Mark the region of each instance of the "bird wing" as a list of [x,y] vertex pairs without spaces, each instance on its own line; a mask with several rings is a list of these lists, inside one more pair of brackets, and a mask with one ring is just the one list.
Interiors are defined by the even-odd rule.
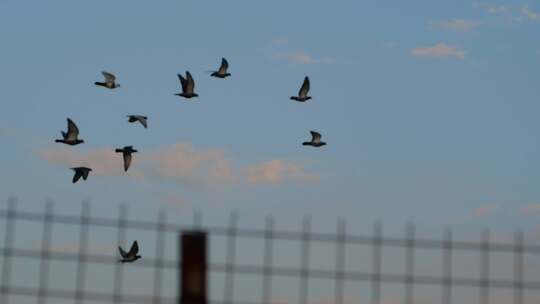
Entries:
[[310,87],[310,82],[308,77],[306,76],[302,85],[299,91],[299,97],[306,97],[309,91]]
[[89,172],[92,170],[88,168],[85,168],[80,171],[82,171],[81,173],[84,180],[86,180],[88,178]]
[[72,168],[75,172],[73,177],[72,182],[75,183],[82,177],[82,172],[77,168]]
[[147,118],[142,116],[138,116],[137,119],[143,126],[145,128],[147,128]]
[[67,120],[68,127],[67,134],[65,139],[68,140],[73,140],[77,139],[78,133],[79,135],[79,130],[75,123],[69,118]]
[[187,82],[187,81],[182,75],[178,74],[177,75],[180,81],[182,87],[182,91],[185,93],[186,92]]
[[193,93],[194,91],[195,84],[194,80],[191,75],[189,71],[186,71],[187,84],[186,87],[186,93]]
[[128,256],[132,257],[138,254],[139,250],[138,242],[136,241],[134,241],[128,253]]
[[114,83],[116,78],[114,74],[104,71],[102,71],[103,76],[105,77],[105,81],[108,82]]
[[313,131],[310,131],[310,132],[312,136],[312,142],[315,143],[319,143],[321,139],[321,134],[317,132]]
[[124,153],[123,156],[124,163],[124,167],[125,171],[127,171],[131,163],[132,157],[133,156],[129,153]]
[[226,74],[227,72],[227,70],[229,65],[226,59],[224,58],[222,58],[222,60],[221,65],[218,71],[219,74]]
[[127,254],[119,245],[118,247],[119,251],[121,256],[124,258],[128,257],[127,256]]

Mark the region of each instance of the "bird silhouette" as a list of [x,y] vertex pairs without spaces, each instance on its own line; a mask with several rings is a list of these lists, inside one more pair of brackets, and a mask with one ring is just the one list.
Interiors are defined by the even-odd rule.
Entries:
[[142,256],[138,255],[139,249],[138,242],[135,240],[132,244],[131,248],[130,248],[129,252],[125,252],[122,248],[121,246],[118,246],[120,254],[122,258],[119,262],[126,263],[131,263],[141,258],[141,257]]
[[132,157],[132,153],[138,152],[137,150],[133,149],[133,146],[126,146],[121,149],[116,149],[115,152],[124,154],[123,155],[124,166],[124,170],[127,172],[128,169],[131,163]]
[[63,139],[56,139],[55,142],[59,143],[63,143],[69,145],[76,145],[82,143],[84,143],[84,140],[78,139],[79,130],[75,123],[69,118],[67,118],[67,133],[62,131],[61,132]]
[[225,78],[229,76],[231,76],[231,74],[227,72],[229,65],[226,59],[224,58],[222,58],[221,65],[218,71],[214,71],[211,75],[211,76],[219,78]]
[[290,98],[291,100],[295,100],[300,102],[304,102],[312,98],[310,97],[312,96],[307,96],[308,93],[310,89],[310,82],[308,77],[306,76],[304,79],[304,81],[299,91],[298,96],[291,96]]
[[75,171],[72,181],[72,183],[75,183],[82,177],[84,181],[85,180],[87,179],[90,171],[92,171],[92,169],[87,167],[73,167],[75,168],[70,168]]
[[178,74],[177,75],[180,81],[182,89],[182,93],[177,93],[174,95],[178,96],[181,96],[189,99],[194,97],[198,97],[198,94],[194,93],[195,82],[194,81],[189,71],[186,71],[186,77],[185,79],[182,75]]
[[312,138],[310,142],[303,142],[302,145],[306,145],[316,147],[318,147],[326,145],[326,143],[325,142],[321,142],[321,134],[315,131],[310,131]]
[[105,82],[95,82],[95,85],[105,87],[109,89],[114,89],[120,87],[120,84],[116,83],[116,76],[111,73],[104,71],[102,71],[102,73],[105,79]]
[[145,128],[147,128],[147,119],[149,119],[145,116],[139,115],[127,115],[128,119],[128,122],[132,123],[134,122],[138,122]]

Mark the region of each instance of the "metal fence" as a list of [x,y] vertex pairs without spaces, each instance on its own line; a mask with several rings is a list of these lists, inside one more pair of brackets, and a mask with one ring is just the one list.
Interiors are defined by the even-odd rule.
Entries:
[[[512,242],[498,242],[491,239],[489,231],[484,231],[477,242],[455,240],[451,229],[446,229],[440,239],[418,238],[413,224],[407,226],[402,237],[384,236],[382,224],[376,223],[372,231],[363,235],[348,233],[344,219],[339,221],[335,233],[314,233],[310,218],[304,217],[300,231],[286,231],[278,229],[272,217],[267,218],[263,229],[246,229],[239,227],[237,213],[232,213],[228,224],[221,226],[203,225],[201,215],[196,213],[193,223],[183,225],[166,221],[166,212],[159,212],[156,221],[142,221],[128,218],[126,206],[119,207],[118,217],[105,218],[91,215],[90,204],[84,203],[79,216],[63,215],[53,212],[53,203],[47,203],[44,212],[18,211],[16,202],[12,200],[0,213],[0,224],[4,237],[1,249],[0,304],[23,303],[15,298],[24,297],[32,303],[140,303],[181,303],[180,293],[182,264],[180,234],[198,229],[208,235],[210,251],[199,253],[209,262],[204,282],[209,282],[208,302],[222,304],[315,303],[322,304],[443,303],[478,303],[483,304],[498,303],[531,304],[540,302],[540,280],[535,280],[536,275],[526,276],[526,272],[535,272],[540,250],[540,246],[525,245],[522,232],[516,232]],[[106,227],[116,231],[117,244],[129,244],[131,240],[126,240],[126,231],[132,230],[145,231],[153,234],[153,245],[145,243],[145,252],[153,252],[153,256],[143,258],[129,265],[119,264],[114,243],[109,253],[95,253],[89,247],[89,232],[97,227]],[[76,250],[69,252],[54,249],[51,245],[53,225],[69,225],[78,229],[78,242]],[[60,278],[50,274],[52,262],[75,264],[74,288],[51,287],[50,282]],[[23,271],[13,266],[19,260],[38,261],[37,284],[16,284],[12,282],[14,274]],[[100,265],[113,269],[109,291],[92,291],[89,286],[106,278],[99,275],[88,276],[88,270]],[[41,234],[40,246],[33,249],[16,248],[15,240],[25,233]],[[137,276],[124,274],[134,268],[144,269],[148,280],[138,285],[130,285]],[[177,241],[172,258],[165,254],[165,244],[168,236],[173,235]],[[41,225],[39,231],[17,230],[17,224],[31,222]],[[163,275],[165,271],[175,271],[174,283]],[[141,286],[151,284],[151,293],[138,292]],[[466,262],[460,257],[462,253],[470,254],[475,260]],[[424,251],[437,258],[435,262],[419,255]],[[498,276],[494,270],[500,266],[507,267],[502,276]],[[256,241],[257,245],[241,246],[244,240]],[[390,269],[384,266],[398,259],[402,261]],[[285,247],[289,252],[281,256],[277,253]],[[250,259],[257,253],[261,254],[260,261]],[[163,288],[168,284],[173,285],[168,291]],[[457,272],[465,265],[468,271]],[[419,269],[430,269],[429,275]],[[321,267],[319,261],[324,261],[327,266]],[[358,261],[362,267],[352,267]],[[502,260],[496,255],[505,255]],[[220,237],[222,242],[213,241]],[[532,261],[527,263],[526,256]]]

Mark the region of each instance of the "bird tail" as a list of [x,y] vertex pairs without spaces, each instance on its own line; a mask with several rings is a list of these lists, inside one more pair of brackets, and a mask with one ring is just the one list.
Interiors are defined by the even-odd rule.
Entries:
[[106,83],[100,82],[95,82],[94,84],[98,86],[106,86]]
[[119,153],[123,153],[125,151],[122,149],[115,149],[115,152]]
[[311,142],[303,142],[302,145],[306,146],[307,145],[311,145]]
[[60,143],[63,141],[59,139],[56,139],[55,141],[56,143]]

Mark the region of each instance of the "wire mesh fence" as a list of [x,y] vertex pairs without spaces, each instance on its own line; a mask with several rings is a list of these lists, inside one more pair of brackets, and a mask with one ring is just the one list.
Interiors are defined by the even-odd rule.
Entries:
[[[324,233],[313,232],[310,218],[304,218],[298,231],[278,229],[273,218],[269,216],[261,229],[241,228],[237,214],[232,212],[228,225],[203,225],[201,214],[197,213],[191,223],[168,222],[166,212],[159,212],[156,219],[143,221],[129,218],[127,206],[121,206],[116,217],[99,217],[92,214],[89,203],[83,203],[80,216],[55,213],[53,203],[47,203],[43,212],[20,211],[12,199],[0,213],[0,228],[4,239],[1,248],[0,303],[181,303],[180,291],[182,266],[180,234],[194,230],[203,231],[208,235],[208,252],[201,253],[208,262],[208,303],[265,304],[269,303],[290,304],[349,304],[438,303],[521,304],[538,303],[540,296],[539,262],[540,246],[525,244],[523,233],[516,231],[511,242],[495,241],[486,229],[477,241],[455,240],[452,230],[446,229],[440,239],[418,238],[414,225],[407,225],[401,237],[385,236],[382,223],[376,223],[371,231],[362,235],[349,232],[345,221],[340,219],[334,232]],[[146,240],[141,243],[142,259],[130,264],[120,264],[116,246],[130,244],[132,240],[126,237],[134,231],[136,236],[147,232]],[[77,241],[69,246],[58,246],[55,235],[68,230]],[[106,237],[114,242],[99,249],[95,241]],[[40,242],[24,246],[29,234]]]

